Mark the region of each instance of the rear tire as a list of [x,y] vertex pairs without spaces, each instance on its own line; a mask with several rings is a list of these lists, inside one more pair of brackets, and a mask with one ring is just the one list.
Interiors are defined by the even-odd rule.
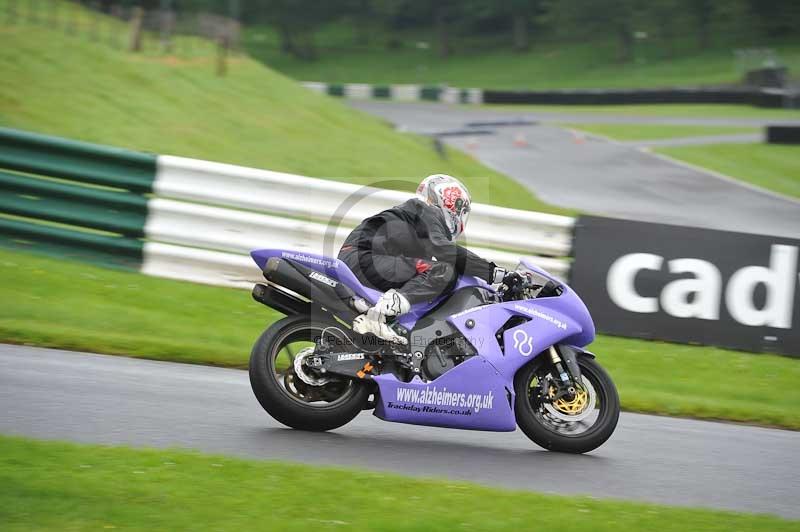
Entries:
[[584,379],[588,379],[595,391],[600,404],[598,417],[591,427],[579,435],[560,434],[544,422],[536,401],[531,398],[531,381],[549,369],[549,362],[545,356],[540,356],[519,370],[515,378],[515,412],[517,424],[526,435],[539,446],[552,451],[570,453],[585,453],[595,449],[604,443],[613,433],[617,424],[620,410],[618,393],[614,384],[607,372],[594,360],[586,356],[579,356],[578,361]]
[[320,404],[304,403],[288,391],[280,382],[276,370],[276,359],[282,348],[295,338],[299,338],[305,341],[312,341],[315,336],[319,337],[325,328],[341,326],[312,320],[302,314],[284,318],[276,322],[263,333],[253,347],[250,358],[249,371],[251,386],[256,397],[263,408],[274,418],[281,423],[295,429],[311,431],[327,431],[343,426],[359,414],[367,401],[369,394],[369,390],[365,383],[340,377],[341,383],[346,384],[344,394],[333,402]]

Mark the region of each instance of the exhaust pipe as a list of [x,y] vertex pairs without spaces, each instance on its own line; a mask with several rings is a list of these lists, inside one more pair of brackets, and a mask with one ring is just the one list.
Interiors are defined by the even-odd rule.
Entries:
[[312,311],[312,302],[304,301],[274,286],[261,283],[256,283],[251,294],[254,300],[287,315],[292,315],[301,314],[310,315]]
[[350,303],[357,297],[351,290],[337,280],[332,279],[321,273],[289,259],[273,257],[267,261],[263,271],[264,277],[279,288],[284,288],[305,298],[334,314],[346,321],[352,321],[356,314]]

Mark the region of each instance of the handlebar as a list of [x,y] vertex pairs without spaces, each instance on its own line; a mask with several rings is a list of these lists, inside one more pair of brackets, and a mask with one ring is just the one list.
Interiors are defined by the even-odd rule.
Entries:
[[542,297],[552,297],[561,295],[563,291],[563,287],[559,284],[549,279],[543,284],[537,284],[530,273],[520,272],[521,281],[513,286],[502,285],[500,288],[501,299],[504,301],[531,299]]

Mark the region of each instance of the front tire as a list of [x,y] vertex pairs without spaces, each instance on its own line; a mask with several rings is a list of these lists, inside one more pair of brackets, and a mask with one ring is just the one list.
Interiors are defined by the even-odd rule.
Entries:
[[343,426],[360,413],[368,399],[369,391],[365,383],[341,377],[333,377],[323,386],[312,386],[305,383],[296,375],[291,361],[296,353],[292,353],[290,346],[300,344],[312,345],[316,338],[330,334],[343,339],[345,335],[340,326],[313,320],[301,315],[285,317],[276,322],[262,334],[252,349],[249,367],[250,382],[254,393],[261,406],[274,418],[281,423],[295,429],[311,431],[327,431]]
[[[592,408],[592,413],[572,411],[568,403],[562,404],[563,413],[542,399],[542,394],[549,390],[552,368],[546,356],[540,356],[524,367],[520,369],[515,377],[515,413],[518,426],[530,439],[543,448],[554,451],[569,453],[585,453],[595,449],[604,443],[612,434],[617,424],[620,410],[618,393],[613,382],[605,370],[594,359],[581,355],[578,360],[587,393],[586,399],[586,408]],[[586,429],[578,432],[579,427]],[[578,421],[571,421],[572,416]]]

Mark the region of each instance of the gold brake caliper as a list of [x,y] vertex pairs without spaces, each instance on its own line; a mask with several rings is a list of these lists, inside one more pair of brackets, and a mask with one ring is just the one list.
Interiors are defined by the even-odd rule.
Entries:
[[[570,400],[566,400],[563,396],[560,398],[553,401],[552,404],[554,408],[563,413],[569,415],[577,415],[583,412],[588,403],[588,394],[583,386],[576,387],[576,392]],[[556,387],[551,385],[548,393],[551,399],[556,396]]]

